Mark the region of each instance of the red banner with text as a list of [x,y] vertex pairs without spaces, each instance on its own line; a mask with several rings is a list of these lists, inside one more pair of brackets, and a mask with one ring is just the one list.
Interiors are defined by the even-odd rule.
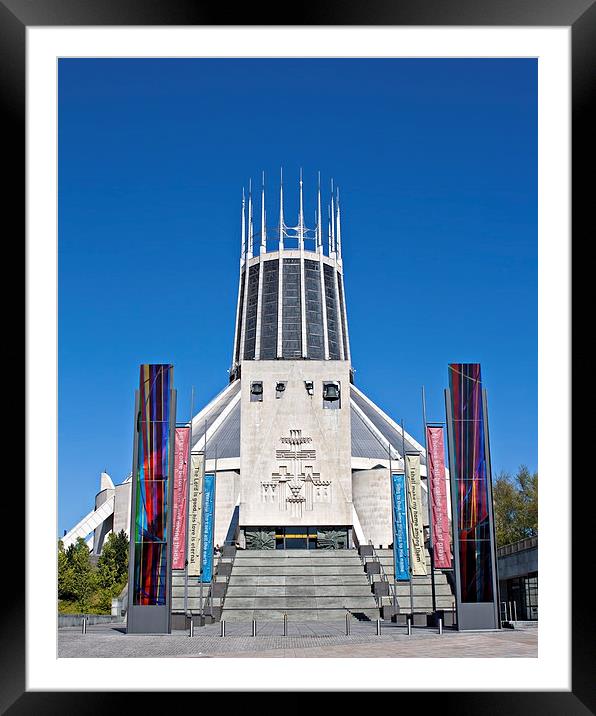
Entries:
[[434,568],[447,569],[452,567],[450,543],[450,533],[447,500],[447,491],[444,452],[444,432],[442,427],[433,427],[427,426],[427,461],[431,510],[431,517],[434,559]]
[[186,526],[189,462],[190,427],[178,427],[175,432],[174,463],[173,505],[172,524],[172,569],[184,569],[186,556]]

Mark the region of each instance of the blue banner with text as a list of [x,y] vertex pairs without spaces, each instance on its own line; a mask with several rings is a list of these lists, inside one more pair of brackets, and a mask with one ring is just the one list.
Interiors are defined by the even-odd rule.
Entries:
[[202,521],[201,530],[201,575],[200,579],[203,583],[212,581],[213,575],[213,567],[214,545],[213,546],[214,532],[215,502],[215,474],[204,474],[203,493]]
[[395,580],[406,581],[410,579],[407,525],[406,488],[404,474],[394,473],[392,477],[393,505],[393,545],[395,576]]

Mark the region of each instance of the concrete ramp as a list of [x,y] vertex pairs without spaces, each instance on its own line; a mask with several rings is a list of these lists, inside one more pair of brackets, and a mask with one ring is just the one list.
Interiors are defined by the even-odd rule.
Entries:
[[79,521],[62,539],[63,544],[65,549],[76,542],[77,538],[80,537],[84,539],[108,518],[114,511],[114,495],[105,501],[98,509],[92,511]]

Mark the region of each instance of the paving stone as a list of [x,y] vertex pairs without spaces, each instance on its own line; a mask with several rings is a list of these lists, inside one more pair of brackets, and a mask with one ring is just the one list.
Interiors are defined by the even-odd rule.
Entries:
[[257,637],[251,637],[252,622],[226,622],[226,637],[221,637],[219,623],[195,629],[195,636],[191,639],[186,632],[175,632],[170,635],[126,635],[124,626],[111,624],[89,626],[87,634],[82,635],[78,627],[58,630],[58,657],[92,658],[209,657],[285,658],[290,657],[313,658],[385,658],[389,657],[440,658],[537,658],[538,629],[503,630],[494,632],[461,632],[446,630],[440,636],[435,629],[415,628],[409,638],[404,627],[384,622],[380,636],[376,636],[376,622],[352,622],[350,636],[345,636],[345,622],[341,620],[288,620],[288,636],[283,636],[283,623],[280,619],[257,624]]

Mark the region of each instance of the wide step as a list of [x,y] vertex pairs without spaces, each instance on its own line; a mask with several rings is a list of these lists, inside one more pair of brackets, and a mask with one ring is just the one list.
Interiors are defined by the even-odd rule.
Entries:
[[222,619],[235,621],[248,620],[268,621],[282,619],[285,613],[289,619],[314,620],[344,619],[347,611],[363,613],[372,618],[379,618],[379,609],[362,566],[360,558],[355,550],[247,550],[237,552],[223,608]]

